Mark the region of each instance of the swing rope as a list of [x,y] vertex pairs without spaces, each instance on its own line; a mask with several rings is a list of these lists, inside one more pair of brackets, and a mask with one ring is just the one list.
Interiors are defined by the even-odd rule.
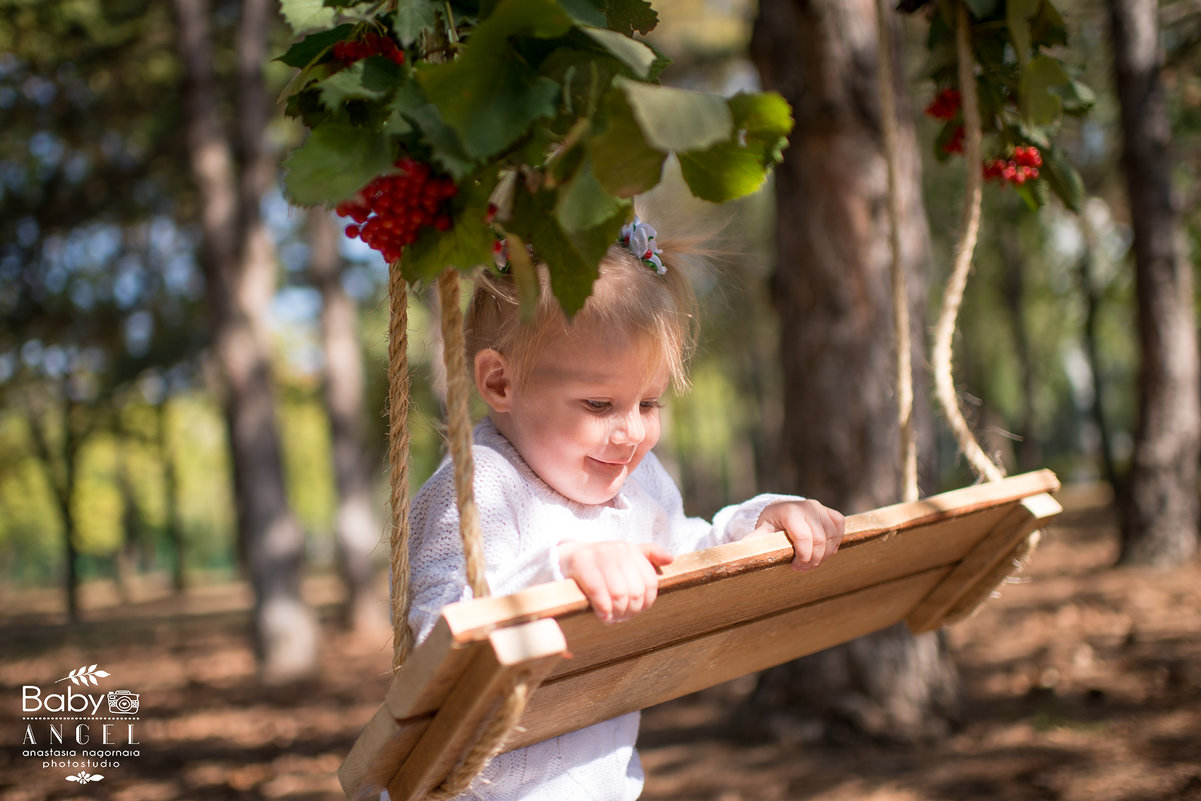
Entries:
[[480,732],[475,744],[441,784],[427,795],[428,801],[447,801],[465,792],[491,760],[501,751],[510,733],[515,729],[523,714],[533,689],[527,673],[520,673],[510,684],[495,714]]
[[894,318],[894,336],[896,364],[895,384],[900,445],[900,481],[902,501],[917,501],[919,496],[916,442],[912,415],[914,398],[911,358],[911,345],[908,289],[900,235],[900,223],[903,211],[898,175],[899,153],[896,114],[893,90],[891,27],[885,0],[876,2],[878,29],[878,81],[887,177],[887,191],[889,219],[890,267]]
[[391,616],[393,628],[393,672],[399,671],[413,647],[413,636],[408,624],[410,608],[409,519],[410,504],[409,491],[409,469],[410,437],[407,418],[410,398],[410,380],[407,352],[408,300],[406,283],[397,264],[393,264],[389,271],[388,413],[389,431],[389,447],[388,451],[391,517],[389,526],[391,582],[390,586]]
[[[954,264],[941,305],[932,354],[932,364],[937,398],[946,416],[959,448],[978,477],[990,481],[1000,480],[1005,476],[1001,466],[985,453],[964,418],[954,386],[952,365],[953,341],[957,319],[978,238],[982,204],[981,142],[982,138],[973,54],[971,48],[970,16],[966,3],[961,0],[957,3],[956,46],[959,86],[965,128],[964,147],[966,182],[960,236],[956,244]],[[1034,531],[1019,543],[989,571],[986,577],[975,584],[976,591],[965,595],[944,616],[945,625],[970,617],[981,604],[995,593],[995,587],[1009,581],[1022,570],[1041,539],[1040,531]]]
[[[398,265],[392,265],[389,276],[389,447],[391,524],[390,529],[391,567],[391,601],[393,632],[393,670],[399,672],[412,649],[414,638],[407,621],[411,610],[409,544],[410,535],[409,462],[410,440],[407,417],[410,398],[410,379],[407,354],[408,298],[407,287]],[[472,429],[470,415],[470,383],[467,369],[458,272],[450,267],[437,280],[444,363],[447,381],[447,425],[467,583],[475,598],[490,595],[485,575],[485,561],[473,488]],[[483,726],[472,748],[428,797],[435,801],[454,798],[467,790],[478,775],[501,750],[524,713],[533,686],[528,675],[522,673],[515,678],[487,723]]]
[[[965,126],[965,159],[967,174],[961,232],[955,248],[955,260],[941,307],[932,359],[938,401],[943,408],[958,445],[978,477],[996,481],[1004,476],[1001,468],[985,454],[963,416],[954,387],[952,367],[952,344],[958,315],[979,232],[983,180],[979,168],[982,137],[970,40],[970,22],[966,5],[960,1],[957,8],[956,47],[960,89]],[[893,87],[891,28],[884,0],[876,3],[878,31],[878,71],[883,139],[887,171],[892,291],[893,296],[897,407],[900,442],[901,495],[904,501],[918,500],[916,449],[912,417],[913,396],[908,296],[900,237],[900,222],[903,209],[899,188],[899,150]],[[1036,531],[1024,539],[976,585],[980,589],[962,598],[944,617],[948,624],[968,617],[994,592],[994,588],[1022,569],[1041,538]]]
[[980,151],[982,137],[973,57],[970,42],[970,19],[966,4],[961,1],[957,5],[956,45],[959,84],[965,128],[964,155],[966,170],[966,185],[960,236],[956,244],[954,264],[943,298],[932,353],[932,368],[937,396],[960,450],[978,477],[992,481],[1003,478],[1003,471],[983,450],[964,418],[954,384],[952,365],[952,341],[979,231],[982,194],[982,180]]
[[451,455],[467,583],[476,599],[490,594],[485,575],[485,561],[473,488],[474,466],[472,451],[472,429],[469,406],[471,389],[467,370],[460,295],[459,272],[449,267],[439,277],[437,282],[444,361],[447,385],[446,399],[449,448]]

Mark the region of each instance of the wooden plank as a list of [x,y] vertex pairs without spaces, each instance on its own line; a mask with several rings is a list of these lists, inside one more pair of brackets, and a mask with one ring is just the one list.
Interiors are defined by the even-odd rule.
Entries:
[[769,616],[560,678],[547,680],[533,698],[511,747],[516,748],[694,692],[740,676],[781,664],[897,623],[948,571],[941,569],[907,577]]
[[[515,664],[531,657],[546,680],[531,702],[512,747],[518,747],[830,647],[907,618],[923,623],[936,620],[991,572],[1025,534],[1059,507],[1045,493],[1059,487],[1051,472],[1041,471],[848,517],[846,538],[839,552],[814,572],[791,571],[792,548],[782,532],[681,556],[663,571],[657,604],[629,622],[607,627],[594,618],[574,581],[541,585],[507,597],[481,599],[447,607],[435,631],[392,683],[385,707],[369,724],[339,774],[350,797],[371,797],[385,784],[394,799],[421,797],[457,763],[507,687]],[[574,658],[560,662],[557,655],[504,657],[496,641],[538,619],[555,626]]]
[[427,639],[415,649],[394,677],[385,700],[394,718],[398,720],[430,713],[440,707],[474,655],[472,649],[465,647],[468,643],[455,641],[445,620],[440,617]]
[[933,630],[939,627],[946,616],[957,607],[963,598],[993,589],[979,587],[980,582],[994,576],[1002,561],[1008,558],[1017,546],[1034,532],[1063,511],[1061,505],[1046,493],[1027,498],[1012,506],[1004,520],[977,544],[910,614],[905,621],[915,634]]
[[338,778],[348,799],[363,801],[367,799],[377,799],[417,741],[418,732],[397,722],[384,703],[376,712],[357,739],[354,745],[338,771]]
[[[428,722],[429,715],[441,705],[452,687],[456,684],[477,644],[455,644],[445,621],[440,620],[427,638],[410,656],[393,681],[385,704],[369,722],[340,768],[338,774],[341,785],[349,798],[377,797],[400,763],[395,754],[405,755],[413,748]],[[426,715],[407,725],[401,725],[398,720]]]
[[392,801],[413,801],[423,798],[444,779],[474,745],[517,679],[527,680],[534,689],[566,651],[566,642],[558,625],[553,619],[544,619],[492,632],[486,646],[476,650],[470,663],[425,730],[418,742],[387,786]]
[[[923,500],[886,507],[847,517],[847,533],[838,554],[811,575],[833,572],[833,565],[867,543],[917,529],[928,528],[940,522],[983,513],[994,513],[998,506],[1059,488],[1059,482],[1051,471],[1042,470],[933,496]],[[484,598],[448,606],[442,611],[456,643],[479,640],[497,627],[548,616],[560,617],[589,609],[587,600],[573,580],[538,585],[509,596]],[[674,591],[789,563],[794,553],[784,533],[752,538],[680,556],[661,571],[659,605]],[[935,528],[931,536],[942,536],[945,529]],[[907,545],[897,549],[898,554],[912,549]],[[983,525],[979,519],[968,526]]]
[[[1005,513],[1004,508],[980,511],[968,517],[942,520],[909,532],[910,537],[879,537],[833,556],[816,571],[794,572],[789,562],[726,576],[710,582],[665,590],[649,610],[615,627],[601,623],[589,610],[563,615],[559,619],[574,658],[561,664],[554,675],[589,669],[594,664],[661,647],[679,640],[698,636],[781,610],[789,609],[935,568],[948,567],[967,554],[979,537],[996,526]],[[913,539],[926,536],[939,544],[937,548],[916,547]]]
[[[664,592],[649,611],[615,627],[601,623],[587,608],[561,616],[559,621],[574,658],[558,663],[553,675],[558,678],[728,627],[763,614],[786,610],[909,575],[929,567],[950,564],[969,550],[973,541],[1004,515],[1004,509],[984,509],[966,517],[941,519],[909,534],[938,538],[940,550],[914,548],[908,539],[888,535],[860,541],[852,556],[837,554],[817,571],[798,573],[777,559],[766,568],[739,571],[702,584],[678,585]],[[372,733],[384,725],[373,720],[374,728],[364,732],[340,774],[348,794],[362,779],[353,778],[367,760],[360,753],[407,753],[423,733],[434,711],[445,701],[451,678],[457,678],[475,640],[458,643],[435,659],[431,643],[450,641],[449,631],[441,621],[435,633],[413,656],[393,682],[386,699],[392,725],[386,734]],[[764,544],[738,543],[756,567]],[[494,608],[506,599],[488,599],[466,605]],[[383,769],[373,768],[369,774],[374,788]],[[554,611],[553,603],[542,615]],[[941,553],[939,560],[928,558]]]

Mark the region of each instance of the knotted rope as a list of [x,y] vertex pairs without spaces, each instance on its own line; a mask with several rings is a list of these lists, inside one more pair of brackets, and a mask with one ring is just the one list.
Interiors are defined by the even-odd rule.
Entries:
[[[980,155],[982,135],[971,41],[970,17],[966,2],[957,2],[956,41],[959,86],[965,127],[964,154],[966,169],[966,184],[960,237],[956,245],[954,266],[942,302],[932,355],[932,363],[937,395],[959,447],[978,477],[991,481],[1002,479],[1004,472],[982,449],[963,416],[954,386],[952,367],[952,341],[979,231],[983,180]],[[967,618],[1004,583],[1022,570],[1042,536],[1036,530],[1023,540],[963,597],[944,619],[947,624]]]
[[996,481],[1004,476],[1001,468],[984,452],[963,416],[955,389],[952,368],[952,341],[979,231],[982,190],[982,180],[980,151],[982,135],[976,86],[974,59],[970,43],[971,32],[969,12],[965,3],[959,1],[957,8],[956,41],[959,86],[965,127],[964,152],[966,171],[966,184],[960,236],[956,244],[954,264],[942,302],[932,353],[932,366],[937,396],[960,450],[979,477]]
[[[391,600],[393,627],[393,670],[399,671],[413,648],[413,636],[407,620],[411,609],[409,546],[409,462],[410,440],[407,417],[410,398],[410,379],[407,354],[408,297],[406,284],[398,265],[392,265],[389,276],[389,392],[388,397],[391,528],[390,535],[392,581]],[[458,271],[448,267],[437,280],[444,363],[447,382],[447,426],[468,587],[476,599],[488,595],[483,547],[473,489],[474,468],[470,408],[471,381],[467,372]],[[524,713],[532,688],[528,675],[518,675],[488,723],[481,730],[475,744],[429,797],[438,801],[452,798],[466,791],[488,762],[503,749],[504,743]]]
[[445,801],[465,792],[490,761],[502,750],[505,742],[520,720],[533,688],[527,674],[521,674],[515,677],[493,717],[481,731],[473,747],[440,785],[426,797],[431,801]]
[[413,648],[413,636],[408,624],[410,608],[409,519],[409,484],[410,438],[407,419],[410,399],[410,381],[407,352],[408,300],[406,283],[397,264],[389,268],[389,284],[388,401],[389,447],[388,451],[391,519],[389,528],[391,581],[391,614],[393,629],[393,672],[399,670]]

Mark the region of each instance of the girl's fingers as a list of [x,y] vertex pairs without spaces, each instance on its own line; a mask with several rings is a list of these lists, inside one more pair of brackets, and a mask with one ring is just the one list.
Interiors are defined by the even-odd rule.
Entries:
[[565,558],[564,572],[575,580],[590,603],[597,617],[604,622],[615,622],[629,619],[650,607],[657,598],[658,584],[658,568],[672,562],[674,558],[667,550],[656,544],[636,544],[621,542],[606,542],[571,546]]

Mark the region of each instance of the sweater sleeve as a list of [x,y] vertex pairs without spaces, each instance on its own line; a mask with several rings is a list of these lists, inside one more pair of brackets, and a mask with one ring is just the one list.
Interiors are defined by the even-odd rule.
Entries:
[[665,516],[665,530],[657,539],[674,554],[690,552],[742,539],[753,533],[759,517],[767,506],[778,501],[801,500],[796,496],[773,494],[761,494],[741,503],[725,507],[718,511],[711,522],[699,517],[691,517],[685,514],[681,495],[674,481],[652,453],[647,455],[639,469],[642,488],[663,508]]

